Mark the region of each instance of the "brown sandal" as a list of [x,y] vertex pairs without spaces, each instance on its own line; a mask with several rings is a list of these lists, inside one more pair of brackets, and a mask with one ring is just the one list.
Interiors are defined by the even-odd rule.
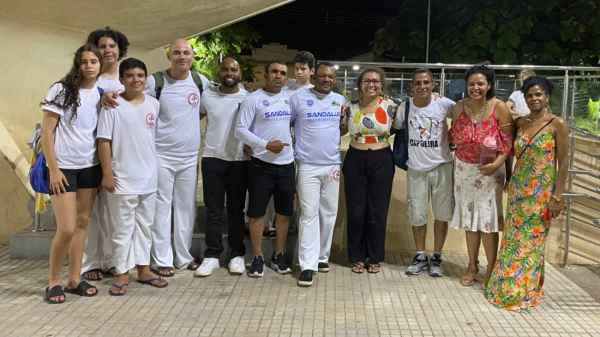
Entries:
[[364,271],[364,262],[356,262],[352,268],[351,267],[352,272],[359,274],[362,274]]
[[379,273],[381,269],[381,265],[377,263],[372,263],[374,264],[369,264],[367,272],[373,274]]

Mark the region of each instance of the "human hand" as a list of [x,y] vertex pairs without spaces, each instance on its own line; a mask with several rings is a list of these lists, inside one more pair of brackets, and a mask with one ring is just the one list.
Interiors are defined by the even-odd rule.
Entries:
[[106,109],[113,108],[120,105],[116,102],[116,100],[119,96],[120,95],[116,92],[108,92],[103,95],[101,99],[101,105]]
[[480,173],[484,175],[485,176],[491,176],[498,170],[499,166],[495,165],[494,163],[492,163],[482,166],[479,167]]
[[110,173],[104,173],[103,176],[101,184],[101,188],[105,189],[110,193],[114,193],[116,183],[115,182],[114,175],[111,171]]
[[254,152],[252,148],[248,145],[244,144],[244,151],[248,157],[252,157],[254,154]]
[[69,186],[69,184],[65,176],[59,168],[50,171],[50,180],[49,185],[50,189],[55,195],[59,196],[63,194],[66,194],[66,187],[64,186]]
[[283,150],[285,146],[289,146],[291,144],[285,143],[283,143],[279,140],[274,140],[276,141],[271,141],[267,143],[266,149],[271,152],[277,154],[278,154]]

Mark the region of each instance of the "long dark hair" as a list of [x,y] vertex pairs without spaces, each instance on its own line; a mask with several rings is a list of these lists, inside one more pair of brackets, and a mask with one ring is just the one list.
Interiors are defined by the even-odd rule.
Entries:
[[79,93],[80,85],[83,78],[83,75],[80,69],[82,63],[81,59],[83,52],[93,52],[99,61],[101,70],[102,64],[102,56],[99,51],[94,45],[87,44],[79,48],[78,48],[74,55],[72,67],[64,78],[54,84],[59,83],[63,86],[62,90],[50,101],[46,100],[39,105],[53,105],[61,109],[69,110],[70,109],[72,113],[69,123],[72,124],[77,117],[77,109],[81,104]]

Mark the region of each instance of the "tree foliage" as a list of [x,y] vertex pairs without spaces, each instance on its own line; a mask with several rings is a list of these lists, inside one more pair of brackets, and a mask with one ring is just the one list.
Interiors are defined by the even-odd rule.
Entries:
[[255,64],[250,60],[242,59],[238,54],[244,49],[251,49],[253,44],[259,40],[260,36],[250,25],[245,22],[240,22],[235,24],[225,27],[191,39],[189,41],[196,53],[193,65],[193,69],[203,74],[208,78],[214,81],[218,82],[218,75],[217,77],[218,66],[221,57],[234,57],[240,64],[243,78],[254,77],[254,70]]
[[[503,1],[489,0],[470,1],[466,0],[449,0],[441,1],[431,0],[431,13],[429,62],[460,63],[475,63],[485,61],[504,64],[573,65],[597,65],[599,60],[600,40],[600,5],[597,1],[581,0],[533,0],[527,1],[507,0]],[[428,2],[421,0],[406,0],[399,14],[377,32],[372,43],[374,52],[394,58],[404,58],[408,62],[424,62],[426,53],[427,15]]]

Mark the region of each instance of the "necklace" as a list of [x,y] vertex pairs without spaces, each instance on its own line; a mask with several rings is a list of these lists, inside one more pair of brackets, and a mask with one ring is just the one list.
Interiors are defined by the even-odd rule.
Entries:
[[472,135],[471,140],[474,141],[475,135],[475,127],[476,129],[477,124],[481,122],[485,113],[488,101],[486,100],[482,110],[477,121],[475,118],[475,112],[473,108],[472,99],[470,102],[470,107],[472,111],[471,121],[472,125]]

